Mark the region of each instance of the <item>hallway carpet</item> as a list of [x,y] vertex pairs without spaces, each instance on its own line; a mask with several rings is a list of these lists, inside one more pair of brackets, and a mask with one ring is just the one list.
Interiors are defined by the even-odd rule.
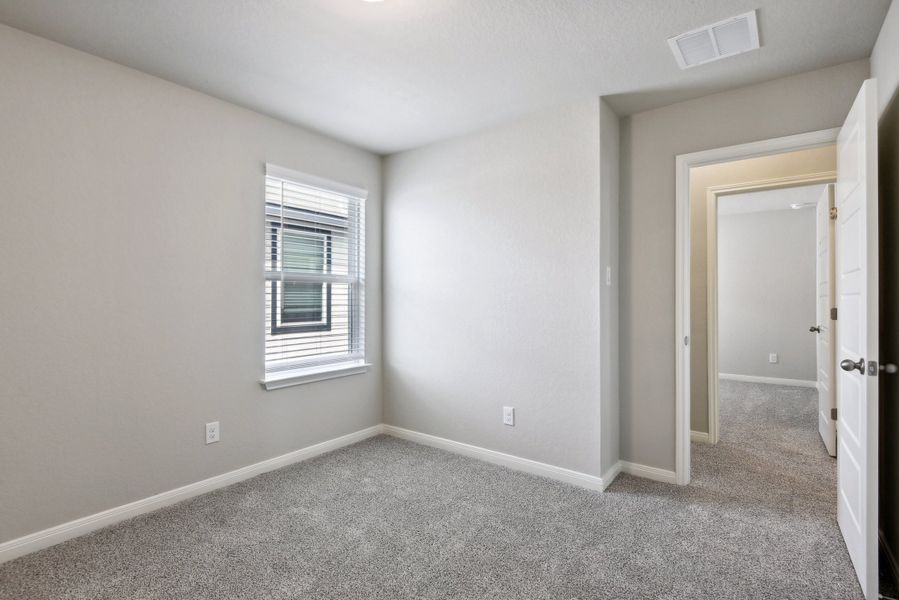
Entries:
[[379,437],[131,520],[0,566],[0,598],[7,600],[80,599],[409,599],[413,598],[506,599],[854,599],[862,597],[835,521],[835,464],[816,435],[815,390],[726,382],[722,382],[722,441],[715,447],[694,444],[694,482],[683,488],[622,475],[606,493],[590,492],[393,438]]

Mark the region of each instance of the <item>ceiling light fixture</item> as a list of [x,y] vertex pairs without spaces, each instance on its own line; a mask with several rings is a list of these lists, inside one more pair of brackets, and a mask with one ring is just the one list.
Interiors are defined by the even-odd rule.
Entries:
[[668,39],[668,43],[681,69],[686,69],[760,48],[757,18],[757,14],[754,10],[749,12],[702,27],[690,31]]

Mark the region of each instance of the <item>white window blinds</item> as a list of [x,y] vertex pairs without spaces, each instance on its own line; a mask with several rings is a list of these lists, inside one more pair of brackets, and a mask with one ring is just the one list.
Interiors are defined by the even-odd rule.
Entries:
[[266,164],[265,193],[265,368],[267,378],[287,375],[296,370],[306,371],[315,367],[329,368],[339,363],[363,362],[364,356],[364,207],[366,191]]

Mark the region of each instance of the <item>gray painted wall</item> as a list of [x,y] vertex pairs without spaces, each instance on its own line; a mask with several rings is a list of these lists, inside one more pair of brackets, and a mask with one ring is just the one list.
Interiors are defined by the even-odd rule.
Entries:
[[[600,227],[600,104],[596,98],[541,113],[505,126],[391,156],[385,162],[385,272],[384,276],[385,378],[385,419],[387,423],[599,476],[600,472],[600,320],[601,288]],[[516,407],[516,427],[502,425],[502,405]]]
[[861,84],[868,74],[868,60],[862,60],[709,96],[633,115],[622,121],[620,245],[620,333],[621,459],[673,471],[674,465],[675,357],[674,284],[675,228],[675,156],[680,154],[840,126]]
[[899,85],[899,43],[899,2],[893,1],[886,16],[880,33],[873,49],[870,60],[872,77],[878,78],[878,94],[880,115],[884,114]]
[[[164,81],[0,25],[0,259],[0,379],[2,386],[0,433],[0,542],[225,472],[381,422],[380,291],[380,162],[379,157]],[[263,166],[266,161],[367,188],[371,192],[367,215],[367,344],[373,369],[367,374],[268,392],[257,383],[263,373]],[[204,422],[221,420],[222,442],[204,446]]]
[[[815,336],[807,331],[816,321],[816,229],[814,209],[768,211],[718,216],[719,373],[815,381],[816,377],[816,353]],[[768,353],[778,352],[779,363],[768,363]]]

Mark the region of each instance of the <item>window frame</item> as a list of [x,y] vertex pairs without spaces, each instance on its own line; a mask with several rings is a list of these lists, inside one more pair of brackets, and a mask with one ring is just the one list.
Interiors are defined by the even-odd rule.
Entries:
[[[365,201],[368,194],[365,190],[266,164],[265,231],[267,235],[265,268],[266,310],[265,329],[264,376],[261,382],[266,390],[366,372],[371,365],[366,361],[364,316],[365,312]],[[269,343],[279,335],[294,335],[329,331],[335,326],[332,304],[332,284],[347,285],[346,329],[346,353],[329,356],[327,352],[300,358],[269,358]],[[318,323],[285,325],[277,322],[282,310],[283,284],[289,281],[307,281],[310,277],[325,286],[323,312],[324,322]],[[283,227],[322,235],[325,239],[325,265],[322,273],[285,272],[279,262],[284,260]],[[322,212],[301,206],[286,206],[284,200],[284,185],[298,186],[301,191],[346,203],[346,214]],[[346,275],[333,272],[337,237],[345,238],[349,260]],[[279,180],[282,186],[278,202],[270,202],[270,184]],[[277,219],[281,222],[272,227]]]
[[[323,282],[317,285],[322,285],[324,289],[321,312],[324,318],[314,322],[284,325],[283,312],[283,303],[284,297],[283,286],[289,282],[274,279],[269,282],[272,306],[270,323],[268,331],[271,336],[298,333],[303,333],[321,331],[330,331],[332,327],[332,284]],[[284,227],[288,227],[294,230],[323,235],[324,243],[324,273],[331,273],[332,259],[332,242],[333,230],[329,230],[323,234],[318,228],[284,223]],[[273,225],[270,229],[272,239],[270,257],[273,264],[277,262],[278,256],[278,240],[282,235],[280,227]],[[279,295],[279,287],[283,287]]]

